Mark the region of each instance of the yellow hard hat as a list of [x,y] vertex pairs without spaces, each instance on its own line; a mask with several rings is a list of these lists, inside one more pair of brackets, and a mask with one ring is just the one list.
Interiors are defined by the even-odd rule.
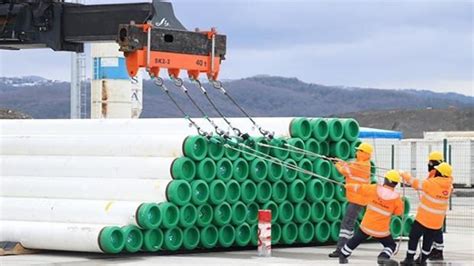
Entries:
[[439,165],[434,167],[440,173],[444,176],[448,177],[452,175],[452,168],[448,163],[444,162],[440,164]]
[[390,170],[386,172],[385,177],[387,179],[391,181],[391,182],[395,182],[398,183],[402,180],[401,179],[399,172],[395,170]]
[[373,146],[371,144],[364,142],[360,144],[357,148],[357,150],[359,150],[365,152],[369,154],[372,154],[373,150]]
[[433,161],[443,161],[443,154],[439,151],[434,151],[430,153],[429,156],[428,160]]

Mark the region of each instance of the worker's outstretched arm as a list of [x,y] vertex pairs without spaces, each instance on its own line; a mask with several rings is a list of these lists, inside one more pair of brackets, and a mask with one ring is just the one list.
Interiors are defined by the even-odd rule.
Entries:
[[404,182],[407,184],[410,184],[412,188],[416,190],[420,190],[423,188],[423,184],[424,184],[426,180],[421,180],[421,181],[417,179],[412,177],[409,173],[405,172],[400,172]]
[[366,184],[346,184],[345,186],[346,190],[350,190],[350,191],[358,193],[364,196],[371,196],[375,190],[371,189],[373,186],[374,185]]

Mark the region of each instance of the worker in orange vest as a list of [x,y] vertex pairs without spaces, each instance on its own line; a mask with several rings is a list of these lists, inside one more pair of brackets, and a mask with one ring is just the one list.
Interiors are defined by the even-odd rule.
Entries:
[[[369,143],[362,142],[356,149],[356,157],[355,161],[351,162],[338,161],[335,165],[336,169],[344,176],[347,184],[370,184],[371,166],[370,161],[373,148]],[[366,204],[366,199],[360,193],[352,191],[346,191],[346,195],[348,203],[344,217],[342,221],[336,250],[329,254],[329,257],[334,258],[338,258],[342,248],[346,243],[354,234],[354,225],[359,214],[363,209]]]
[[[433,244],[430,255],[429,254],[429,259],[434,261],[437,260],[444,260],[443,251],[444,247],[443,230],[442,228],[436,232],[433,237]],[[426,178],[431,178],[435,177],[436,171],[434,167],[440,164],[444,161],[444,157],[442,153],[439,151],[434,151],[429,154],[428,161],[428,177]]]
[[398,265],[397,261],[391,259],[396,248],[396,244],[391,235],[389,227],[392,214],[397,215],[401,215],[404,210],[404,205],[399,193],[393,190],[401,180],[399,172],[394,170],[390,170],[384,175],[384,185],[372,184],[345,184],[346,191],[354,192],[367,199],[367,209],[362,221],[359,231],[347,242],[341,250],[339,261],[340,265],[348,263],[348,258],[359,244],[371,236],[382,244],[384,248],[378,256],[377,261],[379,265]]
[[[407,254],[405,260],[400,263],[403,265],[411,265],[415,263],[420,264],[425,264],[431,250],[434,235],[442,228],[448,206],[448,201],[452,191],[453,178],[452,177],[452,168],[448,163],[444,162],[434,167],[436,172],[434,177],[420,181],[411,177],[408,173],[401,173],[405,182],[410,184],[416,190],[421,191],[421,198],[416,217],[411,229],[409,236],[409,240]],[[421,255],[417,261],[414,260],[418,241],[423,235],[423,241]]]

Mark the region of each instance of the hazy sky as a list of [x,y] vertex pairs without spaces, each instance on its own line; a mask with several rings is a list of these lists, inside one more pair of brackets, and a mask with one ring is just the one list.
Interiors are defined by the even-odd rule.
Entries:
[[[176,16],[188,29],[217,27],[218,31],[228,36],[228,47],[227,58],[222,65],[221,78],[239,78],[262,74],[296,77],[307,82],[331,85],[388,88],[416,88],[444,92],[451,91],[473,96],[474,65],[473,2],[453,0],[441,1],[348,1],[329,0],[325,1],[269,1],[179,0],[173,1]],[[54,52],[47,50],[24,50],[15,52],[7,51],[0,52],[0,75],[8,76],[37,75],[53,79],[70,80],[70,54],[63,52]],[[87,0],[86,3],[139,2],[144,1],[99,1]]]

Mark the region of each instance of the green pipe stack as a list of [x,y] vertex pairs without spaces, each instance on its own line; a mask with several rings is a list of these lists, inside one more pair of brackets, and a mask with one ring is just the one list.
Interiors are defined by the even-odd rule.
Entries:
[[[184,142],[182,147],[184,156],[176,159],[171,169],[174,179],[167,187],[167,202],[157,203],[158,208],[142,214],[154,222],[140,227],[133,226],[124,227],[123,231],[126,238],[124,252],[147,252],[210,249],[217,247],[223,248],[257,246],[257,213],[259,209],[269,209],[272,213],[272,243],[288,245],[295,244],[327,244],[337,242],[341,221],[347,205],[344,188],[324,180],[260,158],[262,156],[249,149],[243,148],[239,151],[224,146],[222,138],[216,137],[209,139],[199,136],[189,136]],[[319,156],[301,154],[294,150],[287,151],[258,145],[260,143],[268,144],[276,147],[287,148],[286,144],[321,155],[347,160],[354,157],[354,149],[362,142],[358,139],[359,129],[358,122],[352,119],[324,118],[294,118],[289,126],[290,138],[276,138],[270,141],[260,137],[252,137],[243,143],[262,153],[330,179],[343,182],[345,178],[339,174],[331,162]],[[401,219],[395,216],[391,221],[397,225],[397,234],[404,234],[401,230]]]

